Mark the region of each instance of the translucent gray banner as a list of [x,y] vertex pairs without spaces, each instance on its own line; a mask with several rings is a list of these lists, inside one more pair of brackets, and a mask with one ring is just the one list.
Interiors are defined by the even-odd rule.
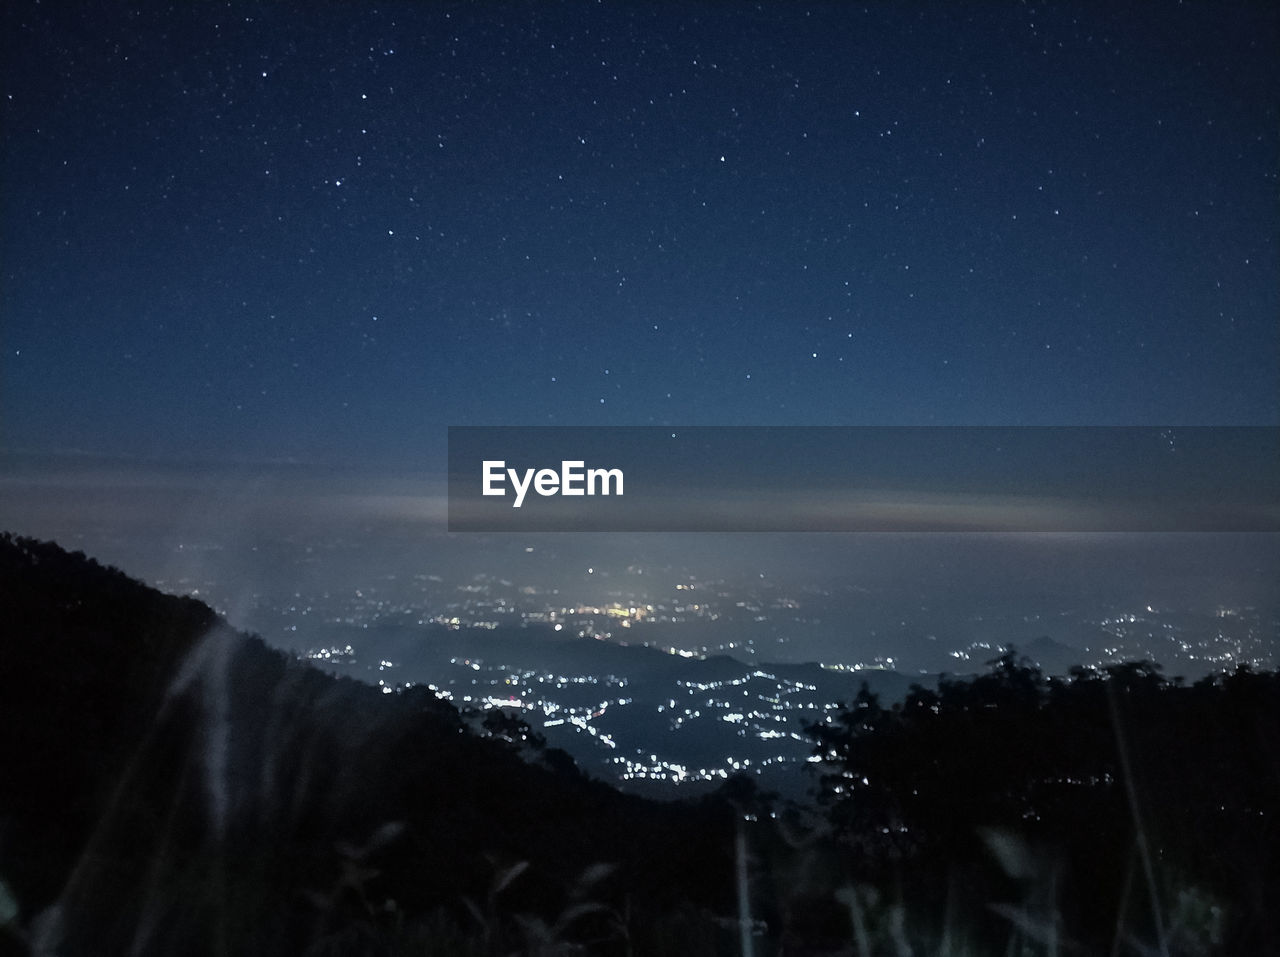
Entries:
[[449,531],[875,531],[1091,532],[1162,531],[1280,531],[1280,429],[1269,427],[690,427],[581,428],[455,427],[449,429]]

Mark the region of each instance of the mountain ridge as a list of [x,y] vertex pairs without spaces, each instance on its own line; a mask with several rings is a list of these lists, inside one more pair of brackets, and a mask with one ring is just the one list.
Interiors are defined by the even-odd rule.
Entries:
[[0,538],[0,605],[6,610],[0,695],[10,716],[0,737],[0,762],[12,770],[0,788],[2,877],[19,903],[19,925],[68,954],[110,952],[104,941],[142,953],[212,950],[234,923],[244,952],[286,953],[335,929],[434,914],[465,923],[465,901],[490,899],[502,869],[524,863],[531,875],[503,890],[510,909],[553,915],[570,902],[582,875],[605,863],[618,872],[611,886],[593,888],[607,903],[620,905],[625,887],[641,909],[677,899],[699,921],[727,908],[731,810],[721,801],[674,807],[645,801],[583,777],[549,751],[539,764],[524,760],[514,737],[477,737],[454,708],[423,687],[385,695],[377,687],[325,674],[233,629],[197,600],[163,595],[118,571],[48,543],[6,535]]

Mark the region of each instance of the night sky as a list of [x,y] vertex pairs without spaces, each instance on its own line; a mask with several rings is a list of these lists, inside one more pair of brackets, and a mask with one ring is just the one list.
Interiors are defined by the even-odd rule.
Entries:
[[11,452],[107,454],[173,461],[298,462],[390,472],[440,469],[446,425],[1271,424],[1278,415],[1280,9],[1269,3],[1121,5],[938,4],[340,3],[111,4],[17,0],[3,9],[2,325],[2,447]]

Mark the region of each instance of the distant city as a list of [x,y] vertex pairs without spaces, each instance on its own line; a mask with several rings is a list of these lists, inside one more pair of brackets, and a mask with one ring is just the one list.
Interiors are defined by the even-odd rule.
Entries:
[[[1280,625],[1275,605],[1210,603],[1064,603],[1013,595],[999,610],[909,601],[881,586],[852,580],[822,585],[778,581],[766,574],[704,577],[670,565],[585,566],[568,577],[579,584],[543,585],[544,559],[533,544],[515,549],[530,561],[528,579],[455,569],[351,572],[348,584],[245,592],[243,584],[219,580],[215,571],[153,580],[159,588],[203,599],[239,626],[326,669],[380,685],[385,693],[421,684],[465,710],[501,709],[519,716],[550,745],[566,749],[586,772],[647,791],[711,784],[742,772],[759,774],[766,787],[802,795],[809,777],[792,773],[810,760],[812,745],[803,729],[853,697],[864,682],[889,702],[903,696],[911,683],[936,681],[939,675],[980,673],[1009,644],[1052,675],[1146,659],[1190,680],[1217,670],[1274,668]],[[320,563],[325,547],[303,547],[294,554],[299,566]],[[199,553],[206,545],[179,543],[177,551]],[[811,655],[819,647],[846,649],[846,653]]]

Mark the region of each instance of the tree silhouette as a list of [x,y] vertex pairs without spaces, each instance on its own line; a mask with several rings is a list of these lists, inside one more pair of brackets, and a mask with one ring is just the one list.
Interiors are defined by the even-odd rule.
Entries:
[[1066,679],[1049,679],[1009,648],[976,678],[941,678],[936,689],[914,686],[902,702],[886,709],[865,687],[853,701],[810,730],[821,765],[820,794],[832,823],[866,874],[900,874],[907,863],[920,873],[963,872],[970,889],[981,896],[1012,892],[1009,848],[1029,849],[1038,860],[1054,862],[1057,902],[1063,919],[1105,941],[1118,925],[1163,942],[1179,900],[1234,900],[1236,919],[1229,928],[1243,940],[1277,940],[1275,917],[1258,902],[1276,890],[1280,852],[1280,679],[1242,669],[1187,686],[1164,678],[1151,662],[1120,663],[1099,671],[1079,668]]

